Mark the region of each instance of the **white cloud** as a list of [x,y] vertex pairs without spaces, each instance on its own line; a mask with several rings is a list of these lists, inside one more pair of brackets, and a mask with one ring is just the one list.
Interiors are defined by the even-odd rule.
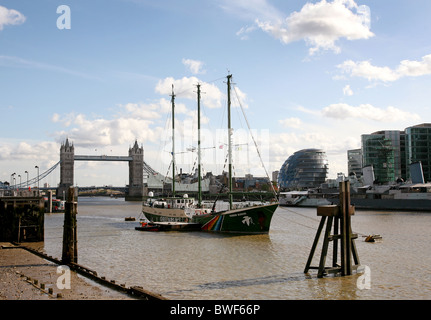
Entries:
[[362,104],[356,107],[343,103],[336,104],[332,104],[322,109],[322,115],[326,117],[344,120],[348,118],[367,119],[382,122],[394,122],[404,120],[410,120],[414,121],[421,120],[418,114],[412,113],[390,106],[385,109],[381,109],[373,106],[369,104]]
[[347,96],[351,96],[353,95],[353,91],[350,86],[351,85],[346,85],[343,89],[343,94]]
[[[72,140],[76,141],[76,145],[85,147],[94,146],[120,145],[125,143],[129,143],[137,139],[141,141],[157,141],[157,129],[149,127],[153,122],[149,120],[140,118],[135,116],[136,114],[131,113],[115,119],[105,119],[101,118],[95,119],[89,119],[83,114],[74,115],[73,120],[68,131],[55,132],[55,137],[61,137],[59,141],[67,137]],[[71,121],[67,117],[64,121]]]
[[62,124],[64,129],[53,134],[59,143],[67,137],[72,140],[76,141],[76,145],[82,147],[109,146],[114,146],[129,143],[135,140],[154,142],[160,137],[160,133],[162,129],[154,125],[154,121],[160,118],[162,113],[168,112],[169,108],[170,102],[162,98],[158,102],[146,104],[140,103],[128,103],[123,105],[119,105],[120,111],[113,119],[108,119],[100,117],[90,119],[85,114],[77,114],[71,113],[62,115],[56,114],[53,115],[52,121]]
[[205,72],[206,71],[202,69],[204,64],[203,62],[197,60],[187,59],[182,59],[182,63],[189,68],[190,71],[194,74],[204,74]]
[[291,117],[293,118],[288,118],[279,120],[279,122],[283,127],[298,128],[302,125],[302,123],[300,119],[295,117]]
[[134,118],[151,120],[152,119],[156,119],[160,118],[162,113],[166,113],[170,107],[170,102],[162,97],[160,100],[154,103],[145,104],[143,103],[129,103],[122,105],[123,104],[118,105],[125,110],[129,114]]
[[403,77],[414,77],[427,75],[431,75],[431,54],[422,57],[422,61],[402,60],[396,69],[392,69],[386,66],[382,67],[375,66],[370,63],[370,61],[363,61],[355,62],[351,60],[346,61],[337,66],[343,72],[348,74],[353,77],[361,77],[366,79],[369,81],[375,81],[392,82],[398,80]]
[[240,106],[245,109],[249,108],[248,107],[247,100],[247,94],[242,91],[237,87],[236,86],[232,86],[232,90],[233,92],[231,102],[231,106],[234,107],[240,107]]
[[377,80],[386,82],[393,81],[399,79],[399,75],[394,71],[387,67],[380,67],[374,66],[368,61],[355,62],[351,60],[348,60],[337,66],[339,68],[344,72],[349,74],[355,77],[361,77],[365,78],[370,81]]
[[253,25],[254,26],[250,26],[242,27],[238,32],[237,30],[236,35],[240,37],[241,40],[246,40],[250,37],[247,35],[257,29],[257,27]]
[[331,50],[336,53],[340,52],[340,48],[335,44],[341,37],[350,40],[367,39],[374,36],[370,29],[370,11],[368,7],[364,5],[359,6],[352,0],[334,0],[330,2],[322,0],[320,2],[314,3],[306,3],[299,12],[294,12],[284,19],[280,20],[276,14],[262,18],[256,18],[255,22],[258,27],[283,43],[288,44],[295,41],[304,40],[311,47],[309,51],[310,55],[322,50]]
[[48,160],[52,160],[53,155],[58,155],[59,146],[54,142],[48,142],[46,141],[30,143],[21,141],[21,142],[11,144],[9,143],[3,143],[0,147],[0,160],[31,160],[42,159],[46,161]]
[[23,14],[13,9],[7,9],[6,7],[0,6],[0,31],[3,30],[4,26],[9,25],[17,25],[21,24],[25,22],[26,18]]
[[397,73],[401,75],[402,76],[420,76],[427,75],[431,74],[431,54],[423,57],[422,56],[422,61],[416,61],[404,60],[400,62],[400,64],[397,69]]
[[312,110],[302,106],[297,106],[295,109],[304,113],[305,113],[316,116],[320,116],[320,112],[315,110]]
[[171,95],[172,91],[172,85],[174,85],[174,93],[177,97],[191,99],[196,101],[197,97],[196,92],[196,85],[201,83],[201,89],[203,93],[201,97],[202,104],[210,108],[218,108],[222,107],[222,103],[225,98],[225,96],[218,87],[212,84],[203,82],[195,77],[184,77],[180,79],[175,79],[171,77],[167,77],[166,79],[160,80],[156,86],[155,91],[163,95]]
[[[166,137],[166,128],[162,127],[161,120],[163,114],[171,113],[171,102],[169,98],[162,97],[158,100],[150,103],[127,103],[118,105],[119,111],[111,120],[103,117],[91,118],[83,114],[68,113],[63,115],[53,114],[51,121],[62,124],[65,129],[54,134],[59,138],[59,142],[67,137],[76,142],[77,147],[118,146],[135,140],[158,143]],[[176,96],[175,111],[176,115],[185,115],[185,117],[176,118],[176,128],[180,134],[189,136],[188,127],[193,128],[197,114],[194,102],[191,110],[179,99],[187,99],[197,101],[196,84],[200,83],[202,87],[202,104],[210,108],[216,108],[221,106],[225,96],[215,85],[203,82],[195,77],[176,79],[169,77],[158,82],[155,89],[157,93],[168,96],[172,94],[172,83],[174,87],[174,92]],[[209,120],[202,115],[201,122],[205,124]],[[242,92],[238,90],[238,95],[245,96]]]
[[53,123],[54,122],[55,123],[59,122],[60,119],[60,115],[56,113],[54,113],[51,119]]
[[162,95],[171,95],[172,91],[174,91],[174,94],[179,97],[189,98],[196,97],[196,94],[193,92],[199,82],[199,79],[195,77],[184,77],[180,79],[175,79],[172,77],[168,77],[158,81],[155,90],[158,93]]

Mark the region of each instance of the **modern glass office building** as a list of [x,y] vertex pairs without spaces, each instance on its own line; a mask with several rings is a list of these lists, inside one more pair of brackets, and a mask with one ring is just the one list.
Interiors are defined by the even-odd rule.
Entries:
[[[402,175],[399,162],[400,156],[399,140],[400,131],[380,131],[370,134],[365,134],[361,136],[363,162],[363,166],[367,166],[372,165],[377,183],[387,183],[395,180]],[[398,141],[398,147],[396,142],[396,141]]]
[[400,178],[407,180],[411,179],[411,175],[409,171],[409,165],[420,161],[423,169],[424,181],[431,181],[431,123],[425,123],[406,128],[404,131],[392,130],[379,131],[371,134],[365,134],[361,136],[362,166],[373,166],[376,183],[385,183],[397,181]]
[[303,189],[317,187],[324,183],[326,179],[328,171],[328,162],[326,154],[323,150],[317,149],[305,149],[296,152],[285,161],[280,170],[278,176],[278,185],[280,189]]
[[348,174],[349,176],[354,173],[358,178],[362,176],[362,166],[363,168],[362,161],[362,150],[360,149],[352,149],[354,150],[349,150],[347,151],[348,161]]
[[422,165],[424,180],[427,181],[431,181],[431,123],[425,123],[410,127],[405,129],[405,134],[406,138],[405,145],[406,158],[408,162],[407,165],[420,161]]

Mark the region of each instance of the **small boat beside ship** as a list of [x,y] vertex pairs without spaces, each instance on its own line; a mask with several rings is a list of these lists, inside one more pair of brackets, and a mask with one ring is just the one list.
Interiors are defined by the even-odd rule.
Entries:
[[200,231],[202,226],[198,223],[182,222],[141,222],[141,224],[139,227],[135,227],[135,230],[144,231],[151,231],[155,232],[160,231]]
[[[65,202],[64,200],[56,199],[52,199],[51,204],[51,212],[64,212],[65,208]],[[46,212],[49,212],[49,199],[48,197],[44,197],[44,205]]]
[[[233,203],[232,196],[232,131],[230,125],[230,97],[231,75],[227,75],[228,132],[229,136],[228,153],[229,158],[228,201],[224,202],[215,200],[214,202],[206,201],[202,201],[200,163],[200,85],[198,85],[198,177],[198,199],[190,198],[186,195],[179,197],[175,197],[175,158],[174,141],[172,144],[173,148],[172,153],[172,191],[173,197],[154,199],[151,197],[143,203],[142,212],[145,217],[151,223],[141,227],[137,230],[156,230],[160,231],[175,230],[179,231],[198,228],[203,231],[251,234],[268,233],[270,229],[271,220],[274,213],[278,206],[278,203],[259,204],[247,202]],[[174,127],[174,113],[175,105],[174,101],[175,95],[172,88],[172,140],[175,136]]]
[[339,197],[337,193],[334,197],[334,194],[327,194],[316,192],[311,190],[295,191],[280,192],[279,196],[279,200],[280,206],[291,206],[310,207],[314,207],[332,204],[332,199],[335,197]]

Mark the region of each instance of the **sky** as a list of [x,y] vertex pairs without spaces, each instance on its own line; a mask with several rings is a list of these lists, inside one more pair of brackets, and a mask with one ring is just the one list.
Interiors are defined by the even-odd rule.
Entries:
[[[9,181],[13,172],[25,179],[28,170],[30,179],[37,175],[36,165],[43,173],[57,163],[61,144],[67,139],[74,144],[76,155],[126,155],[136,140],[144,149],[144,161],[159,173],[168,174],[172,149],[172,127],[171,97],[173,88],[175,96],[175,156],[178,170],[189,172],[194,171],[197,157],[197,83],[201,89],[201,133],[202,163],[204,171],[219,175],[225,168],[227,133],[227,75],[232,74],[233,173],[238,176],[248,173],[259,176],[278,170],[289,156],[300,149],[319,148],[326,152],[329,164],[328,178],[335,178],[338,172],[347,173],[347,150],[361,147],[361,135],[381,130],[399,130],[431,120],[431,25],[429,0],[308,0],[207,0],[203,1],[145,0],[0,0],[0,181]],[[122,185],[128,184],[128,166],[126,162],[75,162],[75,185]],[[43,181],[54,186],[59,182],[60,174],[58,168]]]

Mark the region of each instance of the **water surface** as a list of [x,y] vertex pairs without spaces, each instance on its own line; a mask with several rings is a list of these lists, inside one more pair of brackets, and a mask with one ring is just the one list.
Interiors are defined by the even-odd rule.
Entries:
[[[352,229],[361,236],[355,241],[362,268],[369,267],[368,276],[370,288],[366,289],[357,286],[358,279],[363,272],[344,277],[328,276],[318,280],[316,270],[311,270],[307,276],[303,272],[320,221],[315,208],[295,208],[279,207],[274,214],[270,232],[266,235],[246,235],[238,236],[200,232],[145,232],[134,230],[138,222],[125,221],[125,217],[140,217],[141,204],[137,202],[127,202],[123,199],[80,197],[78,203],[78,263],[94,270],[101,276],[132,286],[137,285],[171,299],[327,299],[431,299],[431,214],[418,212],[357,211],[352,218]],[[45,235],[44,250],[48,254],[61,259],[63,224],[63,213],[45,215]],[[381,242],[365,243],[361,235],[379,234],[384,238]],[[320,241],[312,265],[317,267],[322,243]],[[332,255],[328,254],[328,267]]]

